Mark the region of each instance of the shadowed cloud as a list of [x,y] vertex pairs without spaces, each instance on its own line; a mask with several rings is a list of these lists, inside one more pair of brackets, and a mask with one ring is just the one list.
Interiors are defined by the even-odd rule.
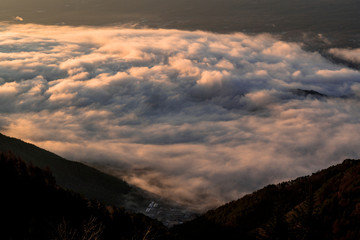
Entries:
[[269,35],[249,36],[241,33],[223,34],[169,30],[45,26],[37,25],[10,25],[2,24],[0,39],[0,127],[4,133],[27,140],[74,160],[111,164],[113,173],[136,185],[194,208],[202,210],[236,198],[263,185],[310,173],[346,158],[358,158],[360,127],[360,72],[330,62],[317,53],[304,52],[298,44],[280,41]]

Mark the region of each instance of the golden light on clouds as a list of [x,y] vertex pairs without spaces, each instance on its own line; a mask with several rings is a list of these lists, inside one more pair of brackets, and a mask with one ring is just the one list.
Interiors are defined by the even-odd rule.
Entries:
[[97,27],[46,26],[25,24],[8,25],[2,23],[0,40],[0,126],[3,133],[26,140],[74,160],[93,162],[111,163],[113,171],[130,182],[148,190],[196,208],[206,208],[235,198],[266,184],[306,174],[347,158],[358,158],[360,127],[360,72],[331,63],[319,54],[304,52],[298,44],[282,42],[269,35],[249,36],[241,33],[223,34],[174,30],[132,29]]

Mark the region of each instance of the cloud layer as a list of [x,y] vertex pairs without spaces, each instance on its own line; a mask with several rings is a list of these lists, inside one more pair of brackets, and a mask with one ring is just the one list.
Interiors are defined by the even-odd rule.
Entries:
[[[269,35],[250,36],[240,33],[225,35],[197,31],[193,32],[174,30],[70,27],[31,25],[11,25],[1,24],[0,29],[0,126],[3,133],[27,140],[71,159],[112,166],[110,171],[134,184],[197,209],[205,209],[239,197],[264,185],[303,175],[338,162],[346,158],[358,158],[360,130],[360,72],[341,66],[332,64],[318,54],[303,51],[299,44],[282,42]],[[313,90],[327,96],[314,95],[297,89]]]
[[357,64],[360,64],[360,49],[345,49],[337,48],[333,48],[329,50],[329,53],[332,54],[337,57]]

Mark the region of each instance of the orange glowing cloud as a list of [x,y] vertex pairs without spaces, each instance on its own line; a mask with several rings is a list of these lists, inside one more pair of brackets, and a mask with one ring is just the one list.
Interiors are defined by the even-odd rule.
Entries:
[[[354,140],[360,138],[360,72],[349,68],[331,63],[319,54],[306,52],[298,44],[282,42],[269,35],[249,36],[241,33],[225,34],[158,29],[126,29],[119,27],[88,27],[46,26],[26,24],[2,24],[0,38],[0,124],[3,133],[29,141],[73,160],[111,164],[112,173],[148,190],[197,209],[205,209],[233,199],[264,185],[306,174],[347,158],[359,158],[360,143]],[[349,50],[346,55],[354,54]]]

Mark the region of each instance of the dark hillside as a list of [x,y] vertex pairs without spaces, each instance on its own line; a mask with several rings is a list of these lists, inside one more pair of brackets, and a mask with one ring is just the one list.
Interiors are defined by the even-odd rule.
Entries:
[[45,171],[24,162],[10,153],[2,153],[0,155],[0,187],[2,194],[0,200],[0,216],[2,224],[0,225],[1,239],[57,239],[61,240],[82,239],[86,240],[105,239],[168,239],[166,228],[162,226],[159,222],[150,219],[140,214],[130,214],[121,209],[113,207],[105,206],[98,202],[85,199],[81,195],[62,189],[55,184],[55,180],[50,171]]
[[345,160],[343,163],[318,172],[312,175],[276,185],[271,185],[230,203],[211,211],[192,221],[180,226],[175,227],[173,231],[179,239],[360,239],[360,160]]
[[[68,189],[81,194],[90,199],[95,199],[109,205],[113,205],[119,207],[124,207],[126,210],[139,213],[143,213],[148,216],[161,221],[168,226],[178,222],[183,222],[193,218],[193,213],[186,209],[162,198],[156,195],[131,185],[120,179],[78,162],[69,161],[57,155],[21,140],[0,134],[0,152],[6,152],[10,151],[28,163],[43,169],[49,168],[55,178],[57,184],[63,188]],[[145,212],[149,205],[155,201],[159,207],[154,212]]]
[[[58,185],[66,189],[83,194],[88,198],[102,201],[107,204],[119,206],[125,206],[129,209],[134,210],[145,209],[147,205],[151,201],[141,190],[131,186],[122,180],[106,174],[80,163],[67,160],[57,155],[31,144],[23,142],[23,141],[0,134],[0,151],[5,152],[11,151],[21,158],[25,161],[43,169],[48,168],[50,169],[54,176]],[[127,201],[131,198],[131,202]]]

